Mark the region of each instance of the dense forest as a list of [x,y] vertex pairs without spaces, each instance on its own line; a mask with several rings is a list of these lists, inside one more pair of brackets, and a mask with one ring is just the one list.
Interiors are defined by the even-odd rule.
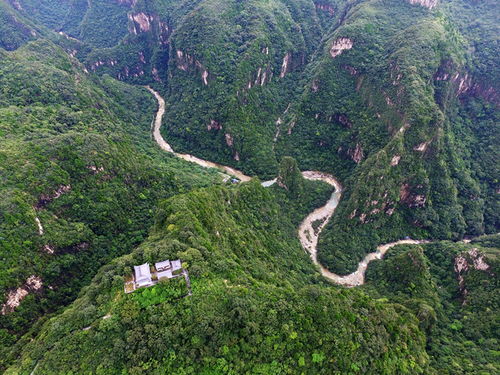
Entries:
[[[0,313],[0,372],[7,374],[459,374],[487,375],[500,372],[499,339],[500,174],[498,1],[487,0],[0,0]],[[356,270],[362,259],[380,245],[410,237],[427,242],[394,246],[384,257],[369,264],[363,286],[345,289],[323,278],[298,239],[297,229],[305,217],[330,199],[332,185],[302,178],[300,170],[320,171],[334,175],[342,184],[341,198],[331,219],[312,223],[319,236],[317,259],[329,271],[345,276]],[[179,258],[190,277],[192,296],[183,277],[125,294],[123,286],[136,264]],[[203,168],[159,149],[151,134],[157,103],[146,86],[160,92],[167,104],[160,132],[174,150],[233,167],[255,178],[242,183],[215,169]],[[260,182],[275,178],[277,182],[266,188]]]

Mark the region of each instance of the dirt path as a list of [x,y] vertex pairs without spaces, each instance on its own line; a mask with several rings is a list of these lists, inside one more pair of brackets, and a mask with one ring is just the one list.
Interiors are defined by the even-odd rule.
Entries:
[[215,168],[235,177],[242,181],[247,181],[251,180],[251,177],[246,175],[240,171],[230,167],[204,160],[189,154],[176,153],[169,144],[165,141],[160,132],[163,116],[165,112],[165,101],[158,93],[148,86],[147,89],[154,95],[158,102],[159,106],[155,119],[153,129],[153,135],[154,139],[161,148],[166,151],[172,153],[176,156],[187,161],[192,162],[206,168]]
[[[402,240],[378,246],[377,251],[366,255],[363,260],[359,263],[356,271],[350,274],[343,276],[332,273],[320,264],[317,259],[317,247],[319,235],[332,216],[338,204],[342,194],[342,186],[333,175],[317,171],[305,171],[301,173],[307,180],[314,180],[323,181],[334,187],[335,189],[330,198],[323,206],[316,209],[306,217],[300,225],[298,231],[300,241],[302,246],[310,255],[312,260],[320,269],[322,275],[326,278],[338,284],[350,287],[358,286],[364,284],[364,276],[369,263],[373,260],[382,258],[389,249],[397,245],[404,244],[418,244],[430,242],[423,240]],[[252,178],[246,175],[240,171],[232,168],[198,158],[192,155],[176,153],[169,144],[165,141],[160,132],[162,121],[165,111],[165,103],[163,98],[155,91],[151,87],[146,87],[157,99],[159,106],[154,122],[153,131],[153,136],[158,145],[164,150],[171,153],[180,158],[208,168],[216,168],[243,181],[248,181]],[[263,182],[261,186],[268,187],[275,183],[276,179]]]

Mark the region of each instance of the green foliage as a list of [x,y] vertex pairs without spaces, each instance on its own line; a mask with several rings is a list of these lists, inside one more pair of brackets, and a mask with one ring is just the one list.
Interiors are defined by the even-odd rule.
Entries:
[[31,23],[27,22],[25,19],[20,20],[18,14],[5,2],[0,2],[0,48],[7,50],[15,50],[28,41],[33,40],[36,35],[35,29],[33,28]]
[[143,288],[136,291],[130,296],[138,303],[141,308],[145,308],[152,305],[156,305],[161,303],[172,302],[182,297],[186,296],[188,292],[184,278],[176,278],[172,279],[166,279],[161,281],[153,287]]
[[[287,207],[277,202],[274,190],[264,188],[256,181],[232,187],[214,187],[172,197],[163,203],[150,238],[130,254],[116,259],[99,271],[92,283],[66,311],[44,325],[41,335],[32,343],[26,343],[22,358],[5,374],[30,372],[36,362],[41,373],[99,373],[100,369],[108,374],[135,373],[165,374],[174,373],[219,374],[272,374],[301,372],[319,374],[411,374],[426,373],[428,359],[424,347],[424,337],[418,328],[416,318],[397,305],[377,303],[360,291],[341,289],[329,285],[321,279],[298,242]],[[172,300],[170,288],[163,294],[172,281],[152,288],[140,289],[129,295],[123,293],[123,276],[130,274],[132,265],[177,257],[187,260],[193,295]],[[287,197],[287,204],[292,207],[295,203]],[[100,319],[108,314],[110,319]]]
[[295,198],[302,197],[304,193],[304,182],[305,180],[302,176],[296,160],[290,157],[284,157],[281,162],[277,179],[277,183],[285,189],[289,193],[291,197]]
[[[40,277],[44,287],[38,292],[29,294],[14,311],[0,317],[1,329],[10,339],[1,341],[1,366],[11,358],[11,341],[20,338],[38,318],[56,311],[74,300],[83,286],[87,285],[100,267],[143,241],[153,221],[153,214],[158,201],[179,192],[206,185],[221,180],[216,171],[202,170],[165,155],[150,141],[150,121],[155,108],[154,100],[146,90],[130,87],[106,77],[98,79],[89,76],[59,48],[49,42],[40,40],[0,56],[0,134],[0,190],[2,197],[0,204],[0,297],[3,305],[10,291],[21,286],[32,274]],[[43,231],[41,235],[36,219],[40,221]]]
[[[283,374],[489,374],[498,372],[498,237],[479,237],[470,246],[446,242],[392,249],[386,260],[369,265],[365,290],[341,290],[324,283],[297,241],[296,228],[304,216],[327,199],[332,187],[302,179],[297,167],[331,172],[342,180],[345,190],[337,211],[320,238],[318,259],[331,270],[341,274],[353,271],[364,255],[382,243],[405,237],[451,239],[498,232],[500,205],[498,174],[498,1],[441,0],[434,10],[403,0],[340,1],[336,0],[154,0],[150,1],[18,0],[0,3],[0,293],[3,302],[8,291],[21,287],[30,275],[40,276],[44,286],[38,293],[30,293],[13,312],[0,316],[0,369],[13,365],[6,373],[36,373],[171,374]],[[280,183],[266,190],[256,181],[235,187],[217,187],[176,195],[220,181],[220,175],[177,160],[155,148],[150,140],[150,124],[156,103],[146,90],[118,83],[112,77],[138,84],[149,84],[168,96],[163,134],[175,149],[233,166],[264,178],[274,178],[279,168]],[[183,278],[123,295],[123,280],[133,265],[173,257],[182,258],[192,277],[193,295],[183,298]],[[330,47],[341,38],[349,38],[354,45],[333,58]],[[478,247],[489,269],[475,269],[471,246]],[[459,284],[455,268],[458,255],[470,264]],[[40,236],[36,218],[44,225]],[[161,199],[157,219],[152,218]]]
[[[419,246],[400,246],[392,249],[384,261],[378,261],[370,265],[367,275],[368,283],[365,288],[371,295],[388,297],[391,301],[400,303],[412,310],[420,321],[420,325],[427,335],[427,350],[431,359],[431,365],[436,374],[476,374],[495,373],[499,371],[500,366],[495,348],[498,344],[498,329],[500,325],[498,310],[500,305],[499,294],[498,273],[500,250],[496,245],[496,237],[485,236],[473,245],[468,245],[446,242],[440,242]],[[487,265],[487,269],[476,268],[478,258],[474,255],[479,243],[484,243],[487,247],[479,248],[479,255]],[[457,265],[464,264],[458,259],[463,259],[467,267],[458,272]]]

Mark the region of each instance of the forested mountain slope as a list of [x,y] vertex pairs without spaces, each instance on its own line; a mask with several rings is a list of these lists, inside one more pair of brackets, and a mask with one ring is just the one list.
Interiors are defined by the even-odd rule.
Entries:
[[[219,0],[173,1],[96,1],[85,5],[77,1],[65,3],[67,8],[56,8],[50,0],[33,15],[48,27],[68,34],[58,42],[83,62],[88,70],[136,83],[148,83],[167,95],[168,116],[164,119],[169,141],[178,151],[194,151],[199,157],[231,165],[262,177],[273,177],[279,161],[283,155],[293,155],[303,168],[329,171],[342,179],[346,188],[343,201],[320,242],[320,260],[333,271],[343,274],[352,271],[359,260],[379,243],[405,237],[454,239],[498,230],[498,139],[498,25],[496,21],[498,2],[457,0],[441,1],[372,0],[366,1],[257,0],[247,1]],[[31,1],[19,0],[22,15],[29,12]]]
[[[358,290],[343,290],[327,285],[316,272],[294,236],[296,224],[287,213],[294,202],[286,198],[279,205],[274,191],[263,187],[254,181],[235,188],[212,188],[174,197],[162,204],[151,237],[130,254],[115,260],[101,270],[92,283],[69,309],[45,325],[39,338],[26,346],[23,356],[6,374],[28,373],[36,367],[36,373],[51,374],[66,373],[147,374],[240,374],[244,373],[263,374],[295,373],[320,374],[347,373],[382,374],[406,374],[427,373],[428,359],[424,347],[425,340],[416,320],[403,306],[374,301]],[[174,285],[172,281],[129,294],[123,293],[123,282],[134,264],[177,258],[183,259],[188,267],[193,295],[182,298],[187,293],[185,285]],[[310,203],[303,206],[302,215],[311,209]]]
[[402,246],[392,249],[385,261],[378,261],[371,265],[367,274],[368,282],[363,288],[372,295],[387,298],[392,302],[401,303],[413,310],[420,320],[420,326],[427,334],[427,351],[431,359],[431,366],[440,374],[492,374],[500,372],[500,365],[497,356],[500,299],[498,291],[498,280],[500,248],[500,235],[480,237],[469,244],[458,244],[445,241],[419,246]]
[[[475,237],[499,232],[499,88],[498,2],[494,0],[0,0],[0,301],[0,370],[10,374],[242,374],[488,374],[498,372],[498,236]],[[330,196],[327,185],[304,181],[289,155],[295,157],[301,169],[331,172],[343,185],[339,206],[319,237],[318,260],[340,276],[352,272],[366,253],[374,251],[378,245],[407,237],[430,240],[428,244],[390,249],[387,259],[370,264],[363,288],[345,289],[326,283],[298,242],[296,230],[302,219]],[[278,170],[293,164],[292,188],[280,179],[269,189],[255,181],[223,187],[220,173],[181,161],[157,148],[150,134],[156,103],[144,86],[151,86],[165,97],[166,110],[161,131],[174,150],[240,169],[248,175],[274,179]],[[180,279],[124,295],[123,282],[136,264],[180,257],[191,278],[193,295],[184,298],[186,286]],[[469,244],[461,241],[468,236],[476,238]]]
[[56,310],[74,299],[82,286],[88,283],[99,267],[138,244],[146,237],[158,200],[193,187],[205,186],[221,179],[216,172],[204,171],[166,156],[154,147],[150,140],[149,130],[155,101],[146,90],[128,86],[105,76],[101,81],[90,76],[80,64],[51,42],[40,40],[28,44],[13,52],[0,51],[0,191],[2,198],[0,202],[0,274],[2,358],[6,358],[5,352],[40,316]]

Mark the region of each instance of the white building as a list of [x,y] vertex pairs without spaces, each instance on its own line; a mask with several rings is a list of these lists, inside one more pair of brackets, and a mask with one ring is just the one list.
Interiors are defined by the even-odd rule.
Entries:
[[138,266],[134,266],[135,276],[135,281],[137,285],[137,287],[149,286],[153,284],[152,280],[152,276],[150,270],[149,264],[148,263],[144,263],[144,264]]
[[173,260],[172,262],[171,260],[172,272],[174,272],[181,269],[182,268],[181,261],[179,260]]
[[169,270],[171,270],[172,266],[171,267],[171,262],[168,260],[164,261],[155,263],[155,267],[158,272]]
[[177,271],[182,269],[181,261],[179,260],[174,260],[172,261],[168,260],[164,260],[166,261],[159,262],[155,264],[155,267],[157,271],[157,276],[158,280],[160,280],[164,278],[172,278],[176,275],[172,274]]

